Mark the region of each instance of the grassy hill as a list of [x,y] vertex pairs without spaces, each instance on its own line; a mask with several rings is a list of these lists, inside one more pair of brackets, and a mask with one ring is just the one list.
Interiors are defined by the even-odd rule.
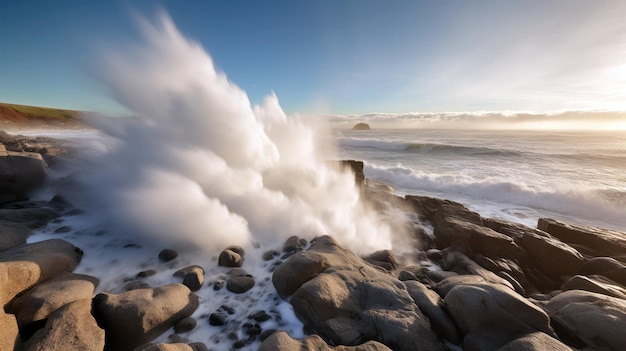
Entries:
[[66,110],[40,107],[0,103],[0,128],[5,127],[18,127],[22,126],[35,127],[66,128],[74,128],[83,126],[80,115],[82,111]]

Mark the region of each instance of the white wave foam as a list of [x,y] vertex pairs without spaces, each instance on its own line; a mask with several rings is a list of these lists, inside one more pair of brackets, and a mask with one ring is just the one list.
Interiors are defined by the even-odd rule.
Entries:
[[464,172],[446,173],[435,174],[411,169],[402,166],[390,167],[366,164],[365,171],[367,177],[372,179],[390,184],[395,187],[404,189],[409,193],[417,193],[430,192],[439,193],[444,198],[446,194],[454,196],[463,195],[471,197],[475,201],[488,200],[507,205],[526,206],[534,209],[545,210],[565,215],[574,218],[580,218],[596,222],[601,221],[609,224],[613,227],[626,227],[626,208],[622,201],[613,201],[606,195],[607,189],[585,188],[563,184],[541,185],[533,185],[521,180],[517,180],[509,175],[496,175],[479,179]]

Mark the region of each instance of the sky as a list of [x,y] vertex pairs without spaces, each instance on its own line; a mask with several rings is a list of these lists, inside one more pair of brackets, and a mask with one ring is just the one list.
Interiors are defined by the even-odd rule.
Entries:
[[105,52],[141,43],[136,16],[153,20],[161,9],[167,12],[181,32],[204,47],[214,59],[216,66],[247,93],[252,103],[260,103],[265,95],[275,92],[287,114],[316,112],[341,116],[381,114],[386,116],[398,114],[499,111],[626,110],[626,2],[593,0],[468,1],[464,0],[422,1],[325,0],[245,1],[82,1],[57,0],[53,1],[5,1],[0,3],[0,101],[12,103],[94,111],[112,114],[123,112],[97,78]]

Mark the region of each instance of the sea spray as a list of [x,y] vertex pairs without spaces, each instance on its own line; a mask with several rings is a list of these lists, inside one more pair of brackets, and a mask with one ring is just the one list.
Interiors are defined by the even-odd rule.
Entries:
[[225,74],[217,71],[211,58],[200,45],[183,37],[166,14],[161,13],[157,24],[140,19],[140,28],[146,41],[142,46],[106,56],[102,79],[118,102],[132,112],[135,117],[122,120],[99,121],[103,130],[117,140],[111,150],[94,160],[84,175],[86,206],[116,232],[179,247],[192,246],[215,252],[228,245],[248,245],[252,243],[275,247],[292,234],[307,237],[330,234],[343,244],[360,253],[392,247],[391,229],[362,203],[352,175],[341,171],[325,162],[336,157],[320,148],[319,122],[297,116],[287,116],[281,108],[275,94],[268,95],[261,106],[252,106],[245,92],[228,80]]

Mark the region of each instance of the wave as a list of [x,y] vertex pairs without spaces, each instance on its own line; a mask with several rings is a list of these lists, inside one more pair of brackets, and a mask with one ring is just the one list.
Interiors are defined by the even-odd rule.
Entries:
[[342,147],[363,148],[383,150],[410,152],[418,153],[423,152],[432,153],[474,155],[478,156],[487,155],[491,155],[515,157],[523,156],[521,152],[516,151],[496,149],[487,147],[479,147],[432,143],[410,143],[377,139],[365,139],[357,138],[343,137],[338,139],[339,145]]
[[559,185],[548,188],[528,184],[519,179],[502,176],[497,176],[478,179],[459,172],[452,174],[433,174],[406,168],[402,166],[389,167],[367,164],[365,168],[366,177],[415,193],[436,193],[443,196],[457,197],[461,196],[479,200],[486,200],[504,204],[509,204],[528,207],[533,209],[550,211],[571,217],[590,220],[595,222],[599,221],[623,228],[626,224],[626,191],[610,188],[583,188],[572,185]]

